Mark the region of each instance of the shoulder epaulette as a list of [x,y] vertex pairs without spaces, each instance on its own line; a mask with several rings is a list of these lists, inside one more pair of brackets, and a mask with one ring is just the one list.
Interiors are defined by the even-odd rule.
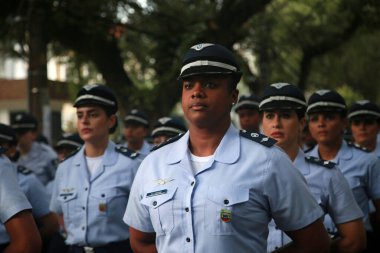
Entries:
[[174,142],[180,139],[184,134],[185,133],[181,133],[177,135],[171,138],[170,138],[167,140],[158,145],[154,146],[151,150],[151,152],[156,150],[166,145]]
[[0,147],[0,154],[4,154],[2,153],[6,152],[7,149],[1,146]]
[[277,141],[274,139],[262,134],[254,132],[249,132],[245,130],[240,130],[240,135],[251,140],[261,144],[267,147],[270,147],[274,145]]
[[22,174],[27,175],[32,173],[32,171],[21,165],[18,165],[17,167],[17,171]]
[[327,168],[330,169],[334,168],[336,164],[332,162],[324,160],[314,157],[310,156],[306,156],[305,159],[307,162],[319,165]]
[[78,148],[67,155],[61,162],[62,162],[73,156],[78,153],[81,148],[79,146]]
[[118,146],[116,147],[115,148],[115,149],[117,152],[122,154],[132,159],[134,159],[138,157],[139,155],[139,153],[127,148],[128,147],[122,146]]
[[358,144],[351,142],[347,142],[347,145],[354,148],[361,150],[368,153],[369,152],[370,152],[368,149],[362,146],[361,146]]

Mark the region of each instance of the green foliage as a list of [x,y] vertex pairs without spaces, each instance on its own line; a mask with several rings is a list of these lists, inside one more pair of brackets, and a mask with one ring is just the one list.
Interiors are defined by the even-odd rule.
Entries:
[[[378,1],[348,0],[334,0],[330,1],[318,0],[257,0],[253,1],[239,0],[179,0],[175,1],[161,0],[148,0],[143,2],[136,0],[42,0],[49,17],[48,27],[50,46],[54,55],[68,57],[67,64],[69,68],[68,82],[73,93],[82,85],[89,82],[105,82],[115,90],[122,104],[122,112],[133,107],[145,108],[155,118],[169,114],[180,100],[181,88],[176,79],[180,68],[182,56],[189,46],[201,42],[210,42],[221,43],[235,51],[244,72],[243,81],[252,92],[259,93],[264,86],[274,82],[283,81],[297,84],[307,92],[324,87],[338,89],[346,94],[353,94],[379,102],[380,73],[378,45],[380,41],[380,5]],[[28,38],[28,13],[30,1],[13,0],[0,2],[0,34],[3,38],[0,44],[0,50],[7,53],[12,52],[21,57],[27,56],[28,50],[24,45]],[[15,43],[21,46],[15,49]]]

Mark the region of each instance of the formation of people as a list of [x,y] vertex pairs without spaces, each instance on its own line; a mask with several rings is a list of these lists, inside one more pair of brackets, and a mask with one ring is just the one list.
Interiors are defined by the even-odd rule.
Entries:
[[[283,81],[266,86],[262,94],[239,95],[237,87],[242,74],[233,53],[220,44],[203,43],[192,46],[184,55],[178,79],[182,87],[181,104],[185,120],[176,116],[163,116],[152,124],[144,110],[131,109],[122,120],[122,127],[118,123],[118,102],[114,93],[109,87],[99,84],[89,84],[82,87],[73,102],[77,118],[76,133],[66,134],[52,146],[39,140],[37,120],[30,113],[19,113],[12,118],[9,125],[0,123],[0,252],[89,253],[109,253],[234,252],[380,252],[380,109],[375,103],[361,99],[348,108],[343,97],[336,91],[327,89],[314,91],[308,99],[297,86]],[[119,126],[122,140],[115,143],[111,136]],[[237,125],[231,119],[232,110],[238,115]]]

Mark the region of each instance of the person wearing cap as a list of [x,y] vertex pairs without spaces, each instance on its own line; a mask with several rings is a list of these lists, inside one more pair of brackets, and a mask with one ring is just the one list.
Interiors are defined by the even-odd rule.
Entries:
[[251,132],[259,132],[260,130],[260,120],[259,107],[258,109],[259,103],[259,97],[254,94],[249,94],[251,95],[244,95],[239,98],[238,102],[235,107],[235,112],[238,114],[239,118],[240,128]]
[[[332,163],[306,156],[300,147],[301,134],[304,128],[305,122],[306,100],[303,93],[297,86],[286,83],[276,83],[265,87],[260,104],[260,110],[262,113],[262,128],[264,134],[277,140],[276,144],[284,150],[293,162],[295,166],[302,174],[305,178],[310,189],[323,211],[331,216],[338,229],[338,237],[332,241],[331,248],[331,252],[361,252],[366,247],[366,236],[362,218],[363,214],[356,201],[346,180],[340,170],[335,167]],[[272,221],[269,226],[268,245],[267,252],[271,252],[291,242],[290,238],[283,232],[277,229],[276,224]]]
[[[48,246],[50,240],[57,231],[59,226],[57,216],[49,210],[49,205],[48,196],[45,188],[43,185],[31,171],[24,167],[19,165],[14,165],[17,171],[17,180],[19,185],[30,203],[32,207],[32,213],[35,220],[38,225],[39,232],[43,241],[44,249]],[[16,151],[17,141],[16,134],[10,126],[0,123],[0,146],[7,149],[3,154],[12,160]],[[8,235],[4,226],[0,226],[0,238],[4,241],[10,240]]]
[[96,252],[118,253],[123,252],[132,252],[130,248],[128,227],[122,220],[127,203],[133,179],[140,162],[135,158],[139,155],[123,147],[118,147],[108,136],[115,131],[117,126],[117,116],[118,104],[115,96],[111,89],[104,85],[91,84],[83,86],[78,93],[74,104],[77,116],[77,129],[80,137],[84,142],[83,146],[60,163],[53,188],[50,209],[62,216],[67,235],[66,242],[69,246],[69,253]]
[[[367,234],[367,252],[373,252],[372,245],[377,239],[373,238],[373,229],[369,220],[369,201],[373,201],[375,208],[375,225],[380,224],[380,160],[374,155],[356,145],[343,140],[343,134],[347,124],[347,112],[345,100],[339,93],[333,90],[318,90],[311,95],[308,101],[307,113],[309,120],[309,128],[311,133],[317,144],[308,154],[314,157],[329,161],[334,162],[341,171],[347,180],[358,204],[364,214],[364,223]],[[335,228],[331,222],[330,225],[325,222],[329,227],[332,232]]]
[[28,113],[17,113],[11,120],[11,126],[16,133],[18,140],[18,148],[19,152],[16,160],[17,164],[25,167],[32,171],[45,186],[50,181],[54,179],[56,169],[58,161],[57,159],[57,155],[51,147],[42,142],[37,141],[38,135],[39,137],[37,120],[34,116]]
[[380,146],[377,146],[377,136],[380,130],[380,108],[374,103],[368,100],[361,100],[355,102],[352,106],[348,113],[348,117],[350,124],[352,136],[355,143],[367,149],[372,152],[378,157],[380,157]]
[[155,124],[151,133],[151,135],[153,139],[153,143],[154,145],[158,145],[166,141],[171,138],[183,133],[187,131],[187,129],[184,123],[180,119],[173,117],[160,117]]
[[39,233],[31,211],[31,206],[25,195],[22,191],[17,181],[16,170],[7,157],[3,153],[7,150],[0,146],[0,221],[3,226],[0,230],[5,229],[7,235],[4,235],[1,231],[0,240],[0,252],[12,252],[35,253],[40,252],[42,243],[41,238]]
[[148,155],[150,151],[153,146],[145,140],[149,132],[149,121],[147,115],[141,110],[136,109],[132,109],[124,118],[124,123],[123,136],[125,140],[125,146],[134,151],[140,153],[140,159]]
[[68,134],[64,135],[59,139],[54,147],[55,150],[58,156],[59,161],[63,161],[67,156],[78,149],[82,146],[84,142],[83,141],[80,137],[78,133],[71,133],[73,134]]
[[185,55],[179,79],[182,84],[182,108],[188,123],[188,132],[159,146],[145,158],[137,172],[123,221],[130,225],[131,243],[134,250],[142,253],[159,252],[206,252],[210,253],[251,252],[266,252],[266,237],[268,230],[268,224],[271,218],[294,239],[295,243],[288,248],[289,252],[327,252],[330,241],[321,221],[322,211],[307,188],[305,181],[296,170],[287,156],[274,145],[275,141],[261,134],[238,130],[231,123],[230,111],[238,98],[237,84],[242,76],[232,52],[220,45],[207,43],[196,45],[190,48]]

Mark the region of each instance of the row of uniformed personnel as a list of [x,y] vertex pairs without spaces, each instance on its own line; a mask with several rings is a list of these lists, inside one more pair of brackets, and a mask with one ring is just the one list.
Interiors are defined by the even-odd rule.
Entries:
[[[116,124],[117,100],[110,89],[101,85],[87,85],[80,90],[74,104],[77,109],[77,129],[84,145],[59,165],[54,181],[50,209],[59,215],[64,226],[69,252],[132,252],[130,241],[134,252],[244,252],[266,252],[268,230],[269,240],[268,249],[277,243],[276,238],[281,238],[279,252],[327,252],[329,248],[337,252],[360,252],[365,246],[364,224],[368,232],[371,228],[368,220],[368,202],[373,199],[376,215],[379,209],[380,183],[378,162],[369,155],[342,143],[342,130],[345,112],[345,103],[338,94],[332,91],[319,91],[312,95],[307,106],[304,95],[295,86],[283,83],[271,85],[266,90],[259,107],[262,112],[263,131],[273,139],[257,133],[237,130],[231,123],[230,112],[238,97],[236,86],[242,76],[231,52],[217,44],[200,44],[191,48],[185,55],[179,79],[182,83],[182,107],[189,124],[189,131],[159,146],[141,162],[141,156],[133,151],[142,150],[133,139],[127,139],[126,145],[117,145],[109,140],[109,134],[115,130]],[[305,156],[299,147],[300,133],[303,128],[305,110],[310,118],[309,125],[311,132],[315,123],[317,145],[312,156]],[[337,236],[331,244],[322,222],[324,214],[329,214],[337,229]],[[277,235],[276,227],[285,232],[292,240],[283,240],[284,234]],[[125,118],[136,119],[138,111],[132,112]],[[334,148],[338,148],[333,153],[325,153]],[[339,152],[342,146],[348,153]],[[276,143],[285,153],[272,144]],[[160,130],[168,130],[167,125]],[[335,164],[323,161],[330,160]]]

